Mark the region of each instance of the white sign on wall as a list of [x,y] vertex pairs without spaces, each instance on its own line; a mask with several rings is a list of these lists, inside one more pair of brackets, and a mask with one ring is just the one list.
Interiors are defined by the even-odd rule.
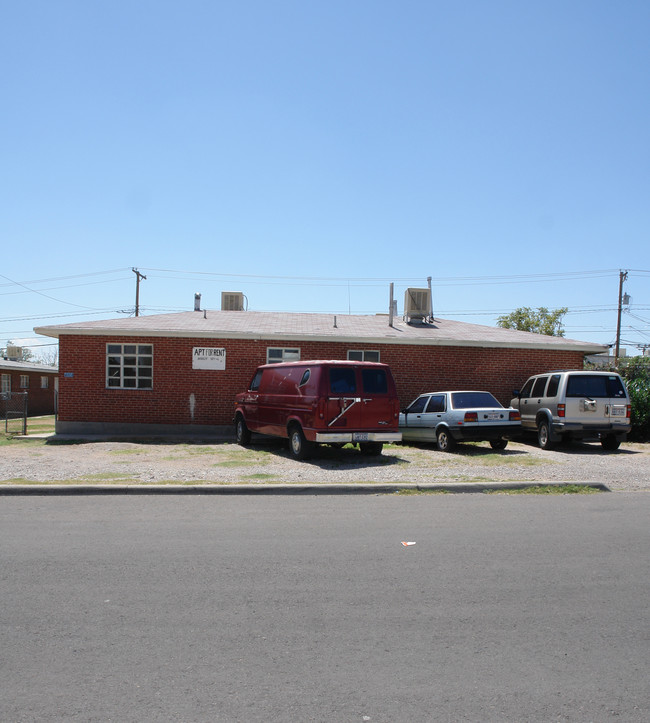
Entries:
[[214,348],[194,347],[192,355],[192,369],[225,370],[226,366],[226,348]]

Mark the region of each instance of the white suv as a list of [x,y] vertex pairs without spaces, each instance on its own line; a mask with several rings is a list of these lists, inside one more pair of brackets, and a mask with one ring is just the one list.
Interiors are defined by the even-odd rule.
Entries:
[[612,372],[571,370],[567,371],[555,371],[530,377],[520,391],[514,391],[515,397],[509,405],[519,410],[524,431],[536,431],[540,448],[548,449],[558,442],[571,439],[590,440],[599,440],[605,450],[616,450],[631,428],[631,409],[629,397],[620,375]]

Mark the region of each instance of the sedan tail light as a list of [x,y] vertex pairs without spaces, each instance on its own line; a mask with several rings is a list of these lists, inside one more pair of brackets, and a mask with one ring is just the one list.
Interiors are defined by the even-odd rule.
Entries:
[[478,422],[478,413],[476,412],[466,412],[464,416],[464,423],[474,422]]
[[509,414],[509,420],[512,421],[519,421],[521,420],[521,416],[519,411],[511,411]]

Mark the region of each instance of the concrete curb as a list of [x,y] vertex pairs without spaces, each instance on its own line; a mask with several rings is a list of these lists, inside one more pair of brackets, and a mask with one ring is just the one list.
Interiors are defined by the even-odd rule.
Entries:
[[587,487],[606,492],[611,491],[606,485],[596,482],[513,482],[501,483],[486,483],[412,484],[319,484],[211,485],[87,485],[80,484],[60,485],[35,484],[31,485],[0,485],[0,496],[37,496],[41,495],[62,496],[103,495],[355,495],[367,495],[392,494],[403,491],[461,493],[480,493],[513,490],[542,486],[563,487],[569,485]]

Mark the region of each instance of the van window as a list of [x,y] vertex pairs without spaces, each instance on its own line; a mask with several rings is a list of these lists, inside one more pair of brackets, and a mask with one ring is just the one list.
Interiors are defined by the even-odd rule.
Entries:
[[257,391],[259,388],[262,375],[262,370],[258,370],[254,376],[252,381],[251,382],[250,387],[250,391]]
[[299,386],[303,386],[307,383],[309,379],[311,374],[310,369],[306,369],[302,376],[302,377],[299,383]]
[[535,381],[531,395],[533,397],[542,397],[544,392],[544,388],[545,388],[548,377],[544,376],[540,377]]
[[607,376],[603,375],[577,375],[569,375],[567,382],[567,387],[566,396],[574,398],[578,397],[601,398],[617,397],[621,398],[625,398],[625,391],[620,378],[616,375]]
[[329,372],[330,386],[331,392],[337,394],[351,394],[356,393],[356,378],[355,369],[350,367],[342,368],[330,368]]
[[369,393],[384,394],[388,392],[388,383],[385,369],[378,368],[380,369],[362,369],[362,381],[364,393]]
[[556,374],[551,376],[546,393],[546,397],[553,397],[557,396],[558,389],[561,376]]

